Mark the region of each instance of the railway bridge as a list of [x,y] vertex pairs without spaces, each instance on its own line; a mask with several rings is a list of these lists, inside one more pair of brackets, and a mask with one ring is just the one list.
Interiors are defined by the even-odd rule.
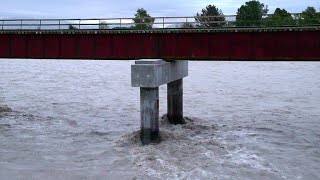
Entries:
[[[231,21],[225,21],[222,26],[206,28],[195,22],[189,22],[193,17],[155,17],[154,28],[150,29],[138,29],[130,27],[133,23],[127,22],[133,18],[85,19],[12,19],[0,20],[0,58],[39,59],[61,59],[66,60],[70,59],[95,60],[128,60],[151,59],[163,59],[159,61],[137,61],[132,67],[132,86],[140,88],[141,106],[141,140],[145,144],[159,141],[159,85],[168,84],[168,118],[172,124],[183,124],[183,78],[188,75],[188,60],[197,61],[219,61],[223,60],[252,61],[320,61],[320,24],[282,26],[272,27],[267,26],[251,27],[234,26]],[[180,25],[186,23],[195,25],[186,27]],[[217,24],[222,22],[205,22]],[[180,19],[180,21],[173,21],[173,19]]]

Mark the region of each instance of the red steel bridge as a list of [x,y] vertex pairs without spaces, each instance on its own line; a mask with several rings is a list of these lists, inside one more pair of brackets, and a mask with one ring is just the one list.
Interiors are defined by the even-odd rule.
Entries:
[[195,22],[193,17],[154,17],[154,23],[144,23],[144,17],[138,25],[151,25],[153,29],[141,29],[133,28],[132,18],[86,19],[8,19],[0,20],[0,58],[48,59],[98,59],[102,60],[151,59],[178,60],[207,60],[211,61],[222,60],[251,60],[255,61],[266,60],[278,61],[283,60],[306,61],[320,60],[320,22],[314,22],[310,24],[300,24],[296,21],[287,25],[275,26],[268,26],[263,23],[251,27],[237,26],[235,22],[235,16],[225,16],[226,21],[215,21],[215,16],[206,16],[207,21],[202,23]]

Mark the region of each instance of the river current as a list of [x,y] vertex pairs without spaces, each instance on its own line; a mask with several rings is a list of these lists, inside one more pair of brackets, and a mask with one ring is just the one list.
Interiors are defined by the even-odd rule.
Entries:
[[[34,60],[2,60],[0,62],[0,179],[214,179],[320,179],[320,63],[316,62],[189,62],[189,76],[184,79],[184,112],[187,124],[174,126],[169,124],[164,115],[160,119],[161,143],[157,145],[142,146],[138,139],[140,123],[139,110],[139,88],[132,88],[130,82],[130,67],[133,61],[82,61]],[[166,86],[160,86],[160,115],[166,114]]]

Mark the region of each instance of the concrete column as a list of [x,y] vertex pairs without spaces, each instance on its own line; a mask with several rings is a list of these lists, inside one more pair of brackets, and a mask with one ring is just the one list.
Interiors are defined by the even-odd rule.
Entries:
[[134,65],[131,66],[131,81],[132,87],[140,87],[140,102],[141,124],[141,130],[140,137],[143,144],[157,143],[160,142],[159,131],[159,86],[166,84],[168,84],[168,110],[169,118],[173,124],[179,124],[183,123],[183,119],[182,96],[183,93],[182,88],[182,79],[188,76],[188,61],[181,61],[167,62],[160,60],[156,61],[136,61]]
[[183,118],[183,79],[179,79],[179,80],[174,81],[167,84],[167,114],[168,118],[171,124],[184,124],[185,122]]
[[158,143],[160,142],[159,131],[159,87],[155,87],[157,88],[140,88],[140,103],[141,123],[141,127],[140,138],[143,144]]

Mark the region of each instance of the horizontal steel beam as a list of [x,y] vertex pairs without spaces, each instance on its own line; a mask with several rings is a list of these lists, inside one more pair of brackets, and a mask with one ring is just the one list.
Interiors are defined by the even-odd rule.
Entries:
[[212,61],[223,60],[304,60],[320,60],[320,31],[315,28],[300,30],[256,30],[236,29],[226,31],[218,30],[199,30],[194,31],[190,30],[180,31],[109,31],[37,31],[15,32],[6,32],[0,33],[0,58],[48,59],[90,59],[113,60],[154,59],[177,60],[208,60]]
[[0,31],[0,34],[56,34],[60,35],[65,34],[134,34],[141,33],[145,34],[152,33],[205,33],[228,32],[234,32],[232,33],[241,32],[285,32],[290,31],[288,32],[297,31],[320,31],[320,25],[318,26],[294,26],[272,27],[263,27],[265,28],[257,27],[232,27],[204,29],[200,28],[189,29],[187,28],[175,28],[177,29],[171,28],[168,29],[164,28],[155,28],[147,30],[129,29],[120,29],[122,28],[116,29],[75,29],[71,30],[67,29],[45,29],[41,30],[37,29],[38,30],[30,29],[22,29],[18,30],[14,29],[10,30],[4,30]]

